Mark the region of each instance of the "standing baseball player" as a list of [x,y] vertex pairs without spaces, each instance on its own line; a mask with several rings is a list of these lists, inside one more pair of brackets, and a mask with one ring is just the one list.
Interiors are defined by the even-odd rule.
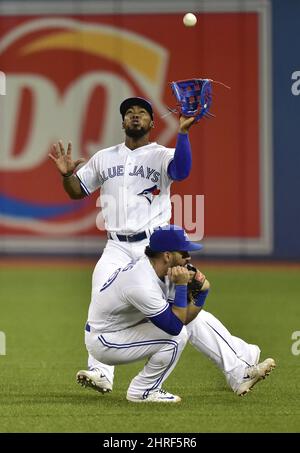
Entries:
[[[76,169],[83,159],[73,161],[71,143],[69,142],[66,154],[62,142],[55,145],[49,156],[55,163],[63,178],[64,189],[72,199],[80,199],[101,188],[101,206],[108,237],[108,242],[93,272],[91,301],[98,295],[103,285],[116,269],[125,266],[130,261],[140,258],[149,242],[149,237],[156,228],[167,225],[171,217],[170,187],[173,181],[180,181],[188,177],[191,167],[191,150],[188,133],[194,121],[193,117],[180,116],[176,148],[170,149],[149,140],[151,131],[154,126],[154,115],[150,102],[143,98],[133,97],[124,100],[119,107],[122,118],[122,126],[125,132],[125,142],[97,152],[91,159],[74,174]],[[222,370],[229,385],[238,395],[246,393],[253,386],[249,379],[249,389],[245,387],[244,375],[247,367],[258,364],[260,353],[258,346],[249,344],[234,336],[211,314],[203,310],[191,325],[189,341],[201,352],[208,356]],[[114,367],[100,363],[94,357],[89,356],[88,364],[89,370],[77,372],[77,381],[103,393],[112,390],[114,374]]]
[[[201,309],[196,300],[188,304],[187,287],[190,277],[188,269],[184,266],[191,258],[184,258],[184,253],[201,249],[201,245],[190,242],[183,229],[174,225],[170,225],[156,230],[150,237],[150,248],[146,247],[146,256],[117,269],[94,296],[89,308],[85,337],[85,342],[89,354],[99,361],[109,365],[124,364],[148,358],[144,368],[131,382],[127,392],[127,400],[134,402],[142,402],[175,403],[181,401],[180,397],[167,392],[161,388],[162,384],[173,370],[188,339],[188,334],[184,326],[193,320]],[[168,301],[169,293],[171,285],[175,286],[175,295],[172,305]]]

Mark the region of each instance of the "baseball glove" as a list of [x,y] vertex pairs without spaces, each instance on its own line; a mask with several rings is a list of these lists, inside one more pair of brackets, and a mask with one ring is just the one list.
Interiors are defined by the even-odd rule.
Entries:
[[208,79],[191,79],[187,80],[180,80],[175,82],[171,82],[171,88],[177,102],[177,109],[171,111],[179,111],[184,116],[191,116],[195,117],[195,123],[199,121],[203,117],[215,116],[208,112],[212,101],[212,86],[211,84],[212,80]]
[[200,293],[206,279],[205,275],[202,274],[197,268],[190,264],[185,265],[189,271],[193,271],[194,275],[191,282],[188,283],[187,287],[188,297],[188,301],[190,302],[194,299],[196,299],[199,294]]

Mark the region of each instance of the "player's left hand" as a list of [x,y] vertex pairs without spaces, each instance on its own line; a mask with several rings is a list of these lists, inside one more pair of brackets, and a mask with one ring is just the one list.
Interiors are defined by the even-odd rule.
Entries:
[[196,118],[192,117],[180,116],[179,121],[179,132],[182,133],[188,133],[189,130],[193,123],[194,123],[195,119]]

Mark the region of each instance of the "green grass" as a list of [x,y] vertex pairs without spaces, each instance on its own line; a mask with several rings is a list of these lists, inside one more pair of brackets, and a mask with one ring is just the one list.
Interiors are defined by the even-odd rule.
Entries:
[[114,390],[110,395],[102,395],[82,388],[75,383],[75,375],[79,368],[86,368],[86,353],[84,345],[83,330],[89,304],[91,268],[53,267],[0,268],[0,296],[1,302],[0,331],[5,332],[7,344],[6,356],[0,356],[0,432],[97,432],[101,433],[174,432],[300,432],[300,357],[291,354],[292,332],[300,330],[300,307],[299,302],[300,286],[299,269],[211,267],[204,269],[213,287],[205,308],[215,315],[235,334],[250,342],[260,344],[263,359],[269,356],[275,357],[278,366],[268,379],[258,384],[250,394],[240,399],[228,389],[222,374],[210,361],[189,345],[183,353],[177,367],[168,379],[165,386],[168,390],[179,394],[183,400],[179,405],[136,405],[128,403],[125,398],[127,386],[132,378],[143,366],[142,362],[117,367]]

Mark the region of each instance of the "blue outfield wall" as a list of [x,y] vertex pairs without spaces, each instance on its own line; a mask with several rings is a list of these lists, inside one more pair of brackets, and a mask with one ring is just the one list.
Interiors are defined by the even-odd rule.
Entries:
[[[273,0],[272,5],[273,65],[273,117],[274,183],[274,257],[300,259],[300,253],[300,120],[300,0]],[[298,70],[299,74],[295,74]]]

